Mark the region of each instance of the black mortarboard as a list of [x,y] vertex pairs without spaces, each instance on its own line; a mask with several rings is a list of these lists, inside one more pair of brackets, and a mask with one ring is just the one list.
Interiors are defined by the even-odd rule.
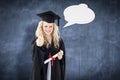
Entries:
[[54,22],[57,18],[58,22],[58,27],[59,25],[59,21],[60,17],[58,15],[51,11],[46,11],[48,12],[45,12],[37,14],[38,16],[42,18],[42,20],[47,22],[50,23],[54,23]]

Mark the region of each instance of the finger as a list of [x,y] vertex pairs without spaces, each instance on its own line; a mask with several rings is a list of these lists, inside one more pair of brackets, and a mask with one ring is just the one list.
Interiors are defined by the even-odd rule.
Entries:
[[58,55],[60,58],[62,56],[60,52]]
[[61,54],[59,52],[58,57],[61,57]]
[[63,53],[63,50],[58,51],[62,53]]
[[62,50],[61,53],[63,55],[64,55]]
[[58,59],[61,60],[63,58],[60,56],[58,56]]
[[62,56],[58,56],[58,59],[62,58],[60,57]]

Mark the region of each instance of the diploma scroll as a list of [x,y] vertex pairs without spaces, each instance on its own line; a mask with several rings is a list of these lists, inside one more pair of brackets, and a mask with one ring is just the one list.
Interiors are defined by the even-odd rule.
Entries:
[[[52,59],[52,58],[48,58],[48,59],[44,61],[44,65],[45,64],[51,61]],[[55,58],[59,55],[58,54],[54,54],[56,55],[53,55],[53,58]]]

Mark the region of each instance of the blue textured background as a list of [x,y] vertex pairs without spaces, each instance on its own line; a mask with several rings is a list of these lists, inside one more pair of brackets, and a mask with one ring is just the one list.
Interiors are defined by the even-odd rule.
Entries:
[[[119,4],[120,2],[117,0],[1,0],[0,3],[0,80],[28,80],[31,74],[32,62],[31,56],[32,52],[31,42],[34,36],[35,31],[37,27],[37,25],[40,20],[41,19],[36,16],[37,13],[46,11],[51,10],[55,12],[61,16],[60,24],[60,28],[59,26],[61,37],[63,38],[66,48],[66,72],[67,80],[120,80],[120,14],[120,8]],[[64,19],[63,12],[66,7],[73,5],[77,5],[81,3],[83,3],[82,2],[87,4],[95,13],[96,17],[94,21],[88,24],[82,25],[78,25],[76,24],[66,28],[62,28],[67,23]]]

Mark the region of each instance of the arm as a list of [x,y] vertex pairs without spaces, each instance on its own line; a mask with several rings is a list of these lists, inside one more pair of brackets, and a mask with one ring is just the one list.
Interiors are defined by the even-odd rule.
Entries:
[[61,68],[62,72],[62,80],[65,80],[65,66],[66,68],[65,64],[66,66],[65,60],[66,62],[65,58],[65,54],[66,56],[65,51],[65,47],[64,43],[62,39],[60,39],[60,50],[64,51],[63,52],[63,56],[61,60],[60,61]]
[[32,70],[32,75],[31,80],[41,80],[42,76],[41,73],[43,65],[44,59],[44,53],[41,49],[41,48],[36,45],[36,41],[33,45],[33,50],[32,59],[33,63]]

